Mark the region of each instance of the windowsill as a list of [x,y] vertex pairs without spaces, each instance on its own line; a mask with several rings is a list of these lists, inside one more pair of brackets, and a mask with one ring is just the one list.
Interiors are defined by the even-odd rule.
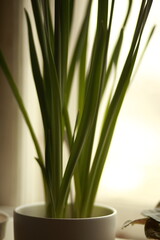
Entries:
[[14,239],[13,234],[13,219],[11,216],[7,224],[6,228],[6,232],[4,240],[13,240]]
[[5,236],[4,240],[12,240],[14,239],[13,232],[13,211],[14,207],[0,206],[0,210],[4,212],[9,215],[9,219],[6,226]]

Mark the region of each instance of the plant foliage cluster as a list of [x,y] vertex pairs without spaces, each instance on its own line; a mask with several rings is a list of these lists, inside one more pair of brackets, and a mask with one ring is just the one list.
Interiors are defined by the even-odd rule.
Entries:
[[[116,4],[116,0],[98,0],[96,27],[91,53],[88,57],[88,40],[92,0],[88,0],[82,23],[80,27],[75,46],[72,52],[71,60],[69,62],[69,50],[73,21],[75,21],[74,14],[76,0],[54,0],[54,15],[49,0],[31,0],[32,9],[37,33],[42,56],[43,68],[40,67],[41,58],[39,59],[33,33],[33,26],[30,19],[29,13],[25,10],[26,19],[28,28],[28,36],[30,52],[30,60],[42,118],[44,131],[45,151],[41,149],[37,138],[21,96],[4,58],[2,52],[0,52],[0,65],[4,73],[14,95],[28,127],[36,149],[37,155],[36,159],[41,169],[43,177],[45,189],[46,202],[49,215],[53,217],[64,217],[69,195],[71,191],[71,182],[73,179],[75,195],[72,205],[72,216],[77,217],[83,217],[90,216],[101,176],[109,149],[116,123],[118,115],[131,80],[143,32],[152,4],[153,0],[140,0],[140,7],[135,24],[135,29],[133,31],[133,37],[120,73],[116,75],[119,59],[121,54],[125,29],[131,12],[133,0],[128,0],[128,6],[121,26],[117,31],[117,39],[113,48],[111,49],[110,38],[113,26],[113,19],[117,17],[114,10]],[[73,84],[75,80],[75,70],[78,69],[77,118],[72,124],[69,109],[69,103]],[[105,91],[109,86],[109,94],[97,145],[93,155],[93,147],[99,111]],[[65,143],[67,146],[69,155],[66,168],[63,167],[63,148]],[[153,33],[154,27],[149,34],[144,50],[145,50]],[[110,76],[113,71],[115,78]],[[109,58],[109,50],[112,56]]]

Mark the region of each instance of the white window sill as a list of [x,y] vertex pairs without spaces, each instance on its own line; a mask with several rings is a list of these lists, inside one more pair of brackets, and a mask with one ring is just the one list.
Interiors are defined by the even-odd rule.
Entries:
[[13,240],[14,239],[13,234],[13,219],[11,216],[9,220],[7,223],[5,236],[4,240]]
[[14,240],[13,229],[13,213],[14,207],[0,206],[0,210],[6,213],[10,216],[6,226],[5,237],[3,240]]

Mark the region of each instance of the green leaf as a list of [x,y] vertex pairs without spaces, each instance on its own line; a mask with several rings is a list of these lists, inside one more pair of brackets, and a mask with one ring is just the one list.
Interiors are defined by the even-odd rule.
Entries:
[[85,45],[86,37],[88,34],[89,21],[90,17],[91,7],[92,0],[89,0],[88,3],[84,19],[82,23],[82,25],[77,39],[76,44],[74,49],[73,54],[71,58],[71,62],[69,66],[67,81],[66,86],[66,92],[65,97],[66,105],[68,105],[71,89],[71,87],[73,82],[73,78],[75,70],[77,63],[79,60],[81,56],[83,49]]
[[32,126],[27,112],[22,99],[20,95],[17,87],[10,72],[6,62],[1,51],[0,52],[0,66],[3,71],[3,72],[6,77],[8,83],[16,100],[21,111],[25,121],[28,127],[32,138],[37,152],[39,165],[40,165],[43,170],[44,167],[44,163],[43,158],[39,144],[37,138],[35,134]]
[[[90,133],[98,113],[99,106],[101,94],[102,81],[103,73],[103,68],[106,55],[105,52],[106,42],[105,40],[106,32],[103,27],[100,20],[99,20],[97,32],[100,33],[96,35],[94,47],[94,51],[92,59],[92,61],[88,78],[88,86],[86,90],[84,111],[83,112],[80,124],[78,129],[76,138],[70,154],[70,156],[64,175],[62,182],[59,203],[59,210],[64,207],[64,201],[65,201],[71,179],[77,162],[78,162],[80,155],[86,141],[88,134]],[[98,60],[99,64],[96,64]],[[92,102],[90,102],[90,99],[92,99]]]
[[48,117],[48,107],[46,102],[46,98],[44,90],[44,85],[43,80],[40,69],[38,59],[34,42],[32,30],[30,20],[27,11],[25,11],[27,21],[28,31],[29,42],[30,50],[30,54],[32,69],[34,80],[37,92],[38,97],[41,110],[42,119],[43,119],[44,128],[46,131],[48,127],[47,127],[49,122]]
[[135,32],[128,56],[124,65],[121,76],[120,76],[116,90],[108,110],[101,134],[96,153],[94,159],[90,174],[90,178],[88,183],[87,192],[87,196],[84,201],[84,206],[82,215],[90,215],[91,211],[95,198],[100,179],[106,158],[109,149],[113,134],[118,115],[124,99],[127,90],[129,85],[131,76],[135,63],[141,39],[144,26],[149,12],[149,8],[152,5],[147,5],[144,7],[142,2],[141,10],[142,8],[142,12],[141,14],[145,17],[141,21],[138,19],[136,28]]

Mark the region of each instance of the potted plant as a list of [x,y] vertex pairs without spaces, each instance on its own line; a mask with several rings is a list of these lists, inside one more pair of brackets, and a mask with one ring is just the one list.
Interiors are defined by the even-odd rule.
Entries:
[[[110,39],[114,14],[115,0],[98,0],[97,23],[91,53],[88,55],[88,39],[92,0],[88,0],[83,19],[70,61],[68,55],[70,47],[70,37],[72,28],[75,0],[69,0],[64,1],[54,0],[54,21],[49,0],[31,0],[32,8],[42,56],[41,60],[37,55],[37,51],[33,33],[29,13],[25,10],[28,31],[31,65],[40,108],[44,132],[45,150],[41,149],[35,132],[20,94],[2,52],[0,52],[0,64],[25,120],[32,137],[37,154],[36,160],[40,166],[43,178],[45,195],[45,205],[19,207],[15,212],[15,240],[26,239],[63,239],[97,239],[102,240],[107,238],[106,233],[111,228],[111,234],[107,237],[114,240],[114,232],[111,226],[114,222],[115,212],[112,208],[107,210],[102,207],[95,206],[95,198],[103,169],[107,156],[117,120],[124,98],[133,75],[142,35],[152,4],[153,0],[142,0],[136,22],[131,43],[120,73],[116,74],[123,41],[124,31],[130,15],[133,1],[128,0],[128,7],[121,26],[118,30],[118,36],[113,49],[110,49]],[[78,86],[77,95],[77,109],[75,121],[71,123],[69,104],[72,86],[75,80],[75,72],[77,68],[79,73],[77,79]],[[102,99],[104,99],[106,105],[98,141],[93,152],[93,146],[95,142],[95,136]],[[66,168],[63,167],[63,148],[64,144],[68,147],[68,159]],[[146,41],[145,50],[153,33],[154,27]],[[108,220],[110,216],[104,216],[108,211],[114,220]],[[97,217],[97,209],[103,217]],[[71,186],[72,179],[74,183],[74,192]],[[68,206],[68,197],[72,197]],[[49,222],[53,220],[55,227]],[[43,230],[43,226],[47,227],[47,231]],[[37,227],[33,225],[36,219]],[[109,52],[113,53],[109,59]],[[90,233],[83,232],[90,229]],[[79,219],[81,226],[77,225]],[[114,71],[114,77],[110,76]],[[109,94],[105,95],[106,89]],[[39,62],[42,61],[42,68]],[[108,221],[110,225],[106,227]]]

